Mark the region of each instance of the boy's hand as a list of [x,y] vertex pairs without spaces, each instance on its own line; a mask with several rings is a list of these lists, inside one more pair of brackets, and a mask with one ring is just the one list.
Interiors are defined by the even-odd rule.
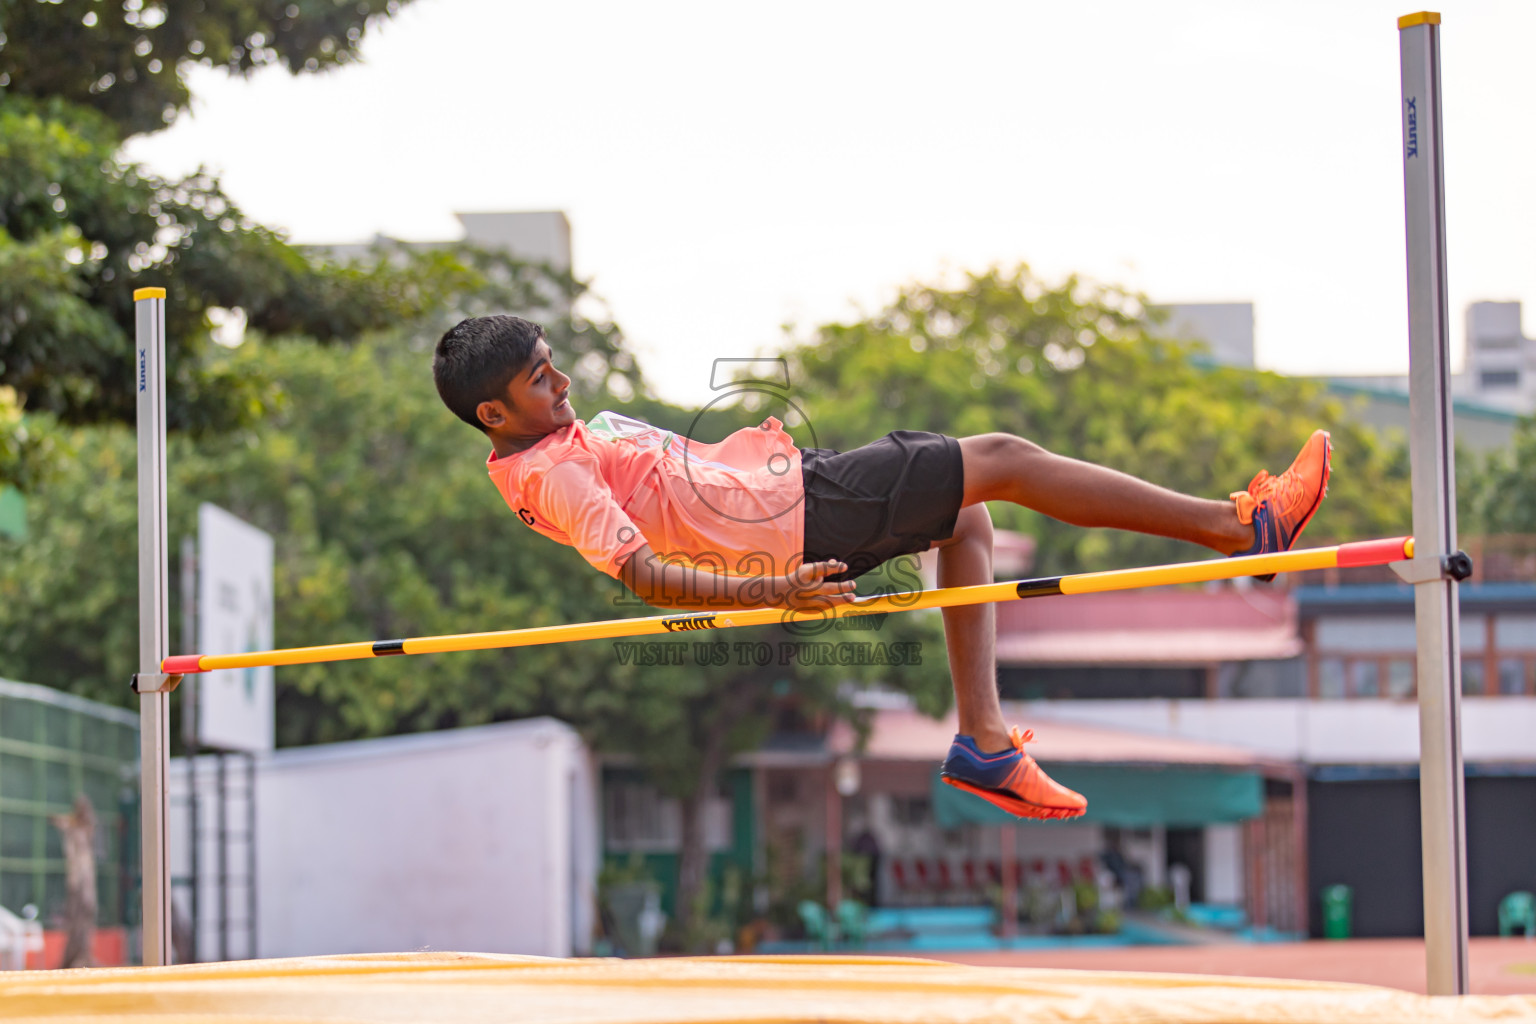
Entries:
[[668,610],[719,607],[721,598],[738,608],[771,607],[816,612],[856,600],[853,581],[827,582],[825,577],[847,571],[848,565],[835,560],[802,564],[784,575],[735,577],[715,574],[706,567],[686,566],[659,560],[648,544],[634,552],[621,569],[619,579],[646,603]]
[[829,582],[824,578],[847,571],[848,565],[835,560],[802,564],[781,577],[774,577],[767,597],[769,603],[795,610],[818,611],[836,605],[849,603],[856,598],[854,581]]

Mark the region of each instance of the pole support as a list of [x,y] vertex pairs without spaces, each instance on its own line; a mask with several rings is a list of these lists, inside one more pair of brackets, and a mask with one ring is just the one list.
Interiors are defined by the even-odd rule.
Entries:
[[[147,967],[171,964],[170,877],[168,859],[169,694],[174,685],[160,667],[168,652],[168,591],[165,372],[165,290],[158,287],[135,290],[136,331],[133,376],[137,410],[138,566],[139,605],[139,672],[134,681],[140,704],[140,773],[142,961]],[[154,687],[139,685],[140,678]]]
[[1440,16],[1431,11],[1399,18],[1410,372],[1410,444],[1414,538],[1418,546],[1431,555],[1424,563],[1415,558],[1407,576],[1414,585],[1421,762],[1420,786],[1427,990],[1430,995],[1465,995],[1469,989],[1468,913],[1464,773],[1461,720],[1461,661],[1459,635],[1459,581],[1471,563],[1457,548],[1453,419],[1449,392],[1447,280],[1440,60]]

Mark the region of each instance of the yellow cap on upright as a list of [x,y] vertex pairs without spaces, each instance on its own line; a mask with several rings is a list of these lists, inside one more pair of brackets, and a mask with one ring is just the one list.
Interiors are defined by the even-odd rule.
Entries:
[[1424,11],[1403,16],[1398,19],[1398,26],[1400,30],[1423,24],[1441,24],[1441,15],[1437,12]]
[[133,300],[136,302],[145,299],[150,299],[157,298],[162,299],[166,298],[166,290],[162,287],[145,287],[136,289],[133,293]]

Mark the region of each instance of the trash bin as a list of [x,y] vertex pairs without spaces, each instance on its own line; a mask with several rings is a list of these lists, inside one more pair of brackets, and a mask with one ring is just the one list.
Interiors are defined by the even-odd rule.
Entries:
[[1350,886],[1339,884],[1326,887],[1321,891],[1321,896],[1324,937],[1328,939],[1346,939],[1352,936],[1352,911],[1353,891]]
[[613,919],[615,934],[611,937],[617,940],[621,954],[627,957],[649,957],[655,955],[657,942],[667,917],[660,909],[660,890],[656,882],[642,881],[615,885],[607,894],[607,904]]

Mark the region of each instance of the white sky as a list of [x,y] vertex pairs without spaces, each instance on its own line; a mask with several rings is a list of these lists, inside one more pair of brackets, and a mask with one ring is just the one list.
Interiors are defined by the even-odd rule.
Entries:
[[[903,282],[1024,259],[1051,280],[1072,271],[1145,291],[1155,302],[1254,301],[1258,364],[1290,374],[1406,372],[1406,312],[1397,16],[1413,11],[1412,0],[1081,2],[840,3],[833,0],[763,4],[419,0],[369,36],[361,66],[297,79],[277,69],[240,82],[212,72],[194,74],[195,112],[168,131],[133,142],[129,154],[168,174],[208,165],[249,213],[305,242],[457,238],[454,211],[562,209],[570,216],[577,274],[592,279],[662,397],[689,404],[707,401],[709,359],[760,352],[781,343],[780,324],[809,325],[877,310]],[[1441,0],[1453,362],[1460,366],[1464,305],[1480,299],[1536,301],[1536,78],[1529,59],[1536,32],[1536,4],[1525,0]]]

